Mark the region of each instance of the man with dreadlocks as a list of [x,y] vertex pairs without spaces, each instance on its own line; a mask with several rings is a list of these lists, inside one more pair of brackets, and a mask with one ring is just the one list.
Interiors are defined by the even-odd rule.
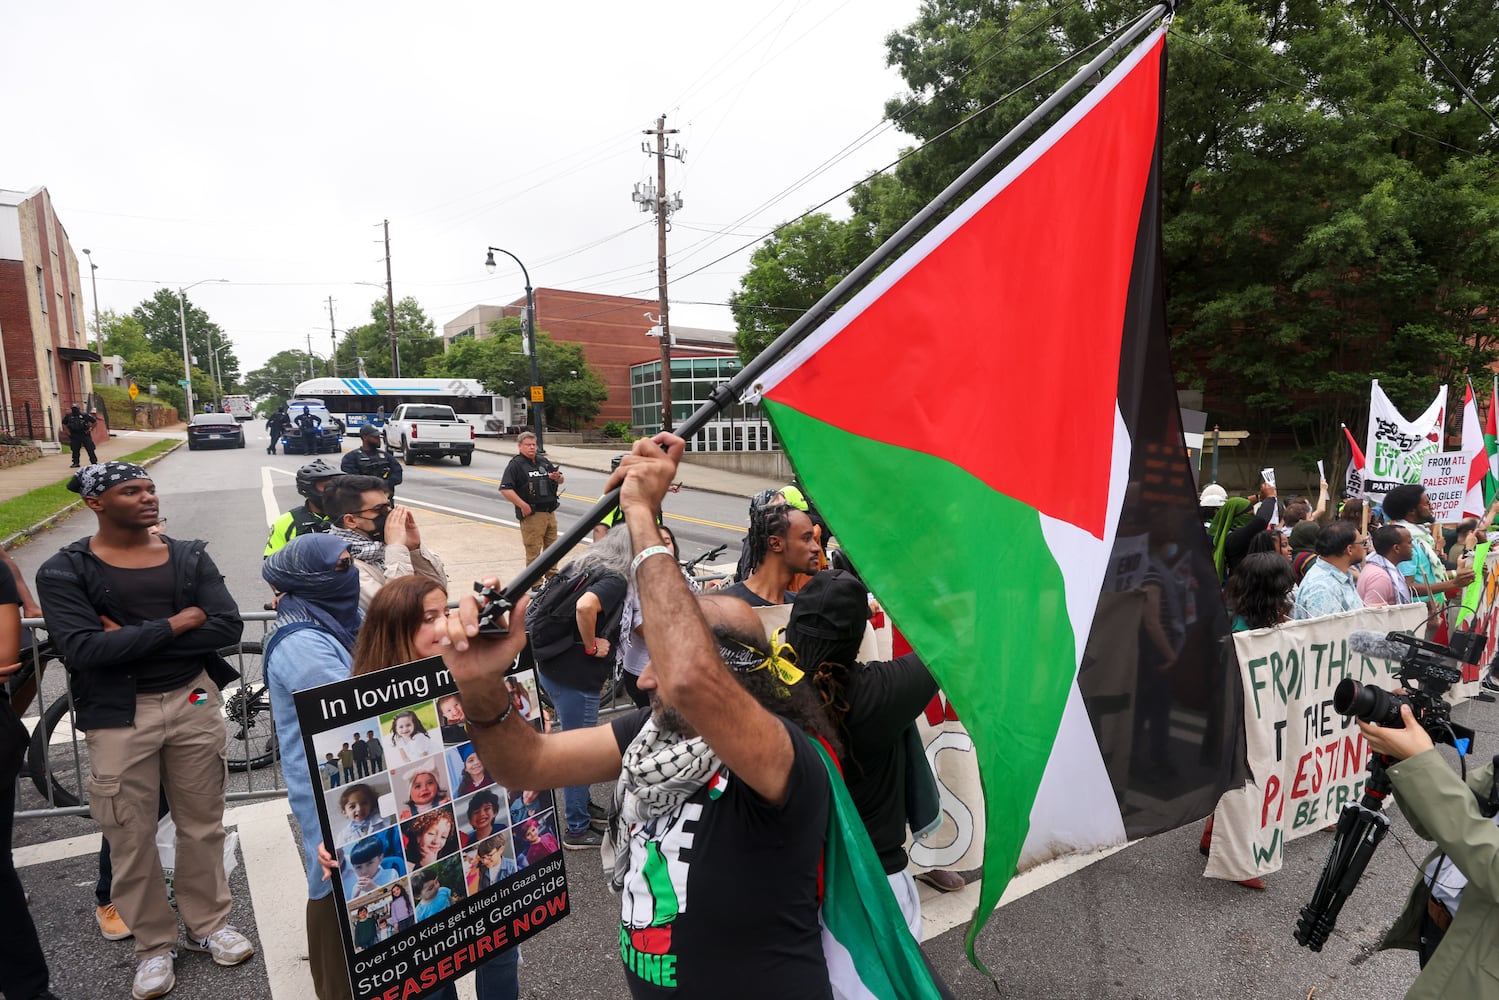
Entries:
[[[758,618],[742,601],[692,595],[654,520],[685,446],[681,438],[663,434],[638,442],[605,488],[618,487],[635,556],[630,569],[639,592],[650,659],[638,682],[651,696],[651,706],[594,728],[540,735],[513,714],[501,679],[526,641],[518,628],[501,638],[477,639],[479,605],[471,594],[449,619],[444,658],[461,691],[473,744],[497,781],[513,788],[555,787],[609,781],[616,783],[605,856],[612,886],[623,893],[619,948],[633,997],[828,998],[832,995],[819,932],[819,875],[832,793],[831,780],[808,731],[836,744],[811,690],[789,658],[768,649]],[[510,618],[525,614],[524,597]]]
[[844,570],[826,570],[813,576],[794,602],[785,635],[822,698],[825,711],[844,747],[841,760],[848,789],[914,937],[921,939],[921,908],[904,847],[910,813],[907,792],[913,745],[918,754],[920,743],[906,737],[916,717],[937,693],[938,685],[916,654],[910,653],[889,662],[856,663],[870,610],[865,585],[857,576]]
[[753,498],[750,507],[750,525],[740,563],[739,581],[721,591],[722,595],[735,597],[757,607],[785,604],[795,598],[788,588],[797,575],[816,573],[823,555],[812,520],[807,513],[788,504],[779,492],[770,492]]

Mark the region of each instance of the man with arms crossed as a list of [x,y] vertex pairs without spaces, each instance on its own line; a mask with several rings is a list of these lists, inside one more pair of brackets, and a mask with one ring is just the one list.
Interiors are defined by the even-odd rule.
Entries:
[[[208,952],[217,965],[235,965],[254,955],[252,944],[227,924],[232,904],[223,862],[226,732],[219,689],[239,676],[216,651],[238,641],[243,629],[233,600],[202,541],[180,541],[149,532],[160,518],[155,486],[144,469],[121,461],[86,466],[69,484],[97,516],[97,534],[67,546],[45,562],[36,577],[48,629],[66,663],[79,728],[85,732],[92,771],[88,779],[89,809],[110,843],[114,876],[111,899],[135,937],[136,969],[132,997],[147,1000],[172,990],[180,913],[189,950]],[[177,913],[170,907],[155,842],[159,789],[166,793],[177,828],[175,887]]]

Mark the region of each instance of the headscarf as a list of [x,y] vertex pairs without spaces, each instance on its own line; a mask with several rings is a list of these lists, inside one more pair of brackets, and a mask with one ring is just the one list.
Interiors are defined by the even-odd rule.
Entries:
[[309,622],[329,633],[352,654],[360,621],[359,602],[360,584],[357,566],[352,564],[342,573],[335,568],[340,558],[349,548],[348,543],[325,533],[300,534],[264,561],[261,574],[268,584],[283,594],[277,606],[277,626],[302,621]]
[[141,479],[150,480],[150,475],[143,467],[132,463],[117,461],[107,461],[102,463],[89,465],[79,470],[67,484],[68,489],[86,498],[100,495],[108,489],[127,481]]
[[1232,531],[1248,524],[1253,520],[1253,507],[1247,499],[1240,497],[1229,497],[1215,514],[1209,528],[1209,532],[1212,541],[1214,562],[1220,581],[1224,578],[1226,571],[1226,544],[1228,536]]
[[1289,538],[1293,554],[1314,550],[1317,536],[1322,526],[1317,522],[1309,519],[1298,523],[1291,530]]

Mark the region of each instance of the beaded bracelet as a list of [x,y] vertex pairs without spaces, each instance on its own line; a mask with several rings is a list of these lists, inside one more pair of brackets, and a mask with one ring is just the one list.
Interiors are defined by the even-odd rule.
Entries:
[[471,734],[475,729],[482,730],[493,728],[503,723],[510,715],[514,707],[514,702],[507,700],[507,706],[501,714],[491,720],[480,720],[467,715],[463,724],[465,731]]
[[634,557],[630,567],[630,575],[634,577],[640,565],[648,558],[659,554],[672,555],[671,550],[664,546],[660,545],[653,545],[643,550]]

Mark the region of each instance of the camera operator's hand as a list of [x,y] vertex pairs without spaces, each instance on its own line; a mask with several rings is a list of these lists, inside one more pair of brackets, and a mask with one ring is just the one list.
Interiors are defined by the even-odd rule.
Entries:
[[1401,705],[1400,710],[1404,728],[1388,728],[1360,721],[1357,725],[1371,748],[1375,751],[1398,760],[1403,760],[1434,748],[1434,744],[1428,733],[1416,722],[1409,706]]

